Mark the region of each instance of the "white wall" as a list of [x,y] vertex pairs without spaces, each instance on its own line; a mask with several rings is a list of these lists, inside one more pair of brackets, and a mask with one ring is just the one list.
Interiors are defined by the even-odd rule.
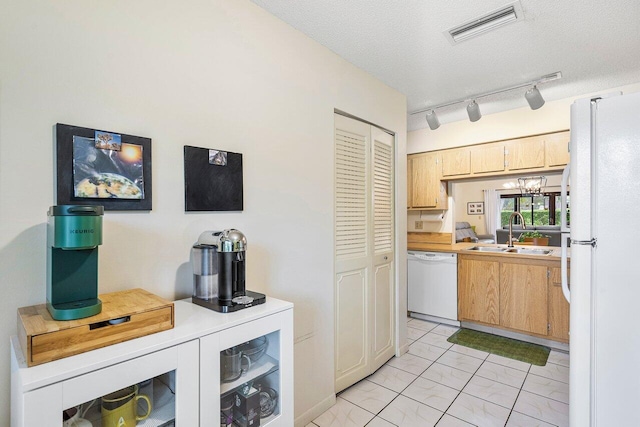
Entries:
[[[16,333],[16,308],[45,301],[45,228],[47,208],[55,203],[52,132],[56,122],[149,137],[153,139],[153,211],[106,213],[104,220],[104,243],[100,248],[99,283],[101,293],[141,286],[168,299],[187,297],[191,293],[190,248],[202,230],[236,227],[248,236],[248,288],[295,302],[295,414],[302,421],[333,397],[333,113],[335,107],[397,132],[398,212],[404,212],[406,188],[406,99],[401,95],[246,0],[196,0],[186,3],[145,0],[96,2],[35,0],[27,2],[5,2],[0,19],[0,274],[3,296],[0,300],[0,338],[5,344],[0,356],[0,425],[7,425],[9,417],[9,336]],[[185,144],[244,153],[244,211],[228,213],[184,213],[182,148]],[[398,266],[405,266],[406,218],[398,214]],[[405,299],[406,272],[398,267],[400,300]]]

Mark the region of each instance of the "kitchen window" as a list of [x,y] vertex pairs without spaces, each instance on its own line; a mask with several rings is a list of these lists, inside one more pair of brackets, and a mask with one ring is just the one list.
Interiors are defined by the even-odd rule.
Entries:
[[[559,192],[553,192],[536,195],[524,196],[520,194],[506,194],[500,196],[500,223],[502,227],[508,226],[509,218],[514,211],[519,211],[523,216],[527,225],[532,225],[536,226],[545,225],[560,225],[560,216],[561,200]],[[516,216],[514,223],[519,225],[520,221]],[[567,211],[567,219],[570,217]]]

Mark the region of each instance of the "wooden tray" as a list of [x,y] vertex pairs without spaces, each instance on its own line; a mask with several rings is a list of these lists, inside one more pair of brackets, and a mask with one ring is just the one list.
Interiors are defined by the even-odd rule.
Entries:
[[[94,316],[70,321],[57,321],[52,319],[44,304],[18,308],[18,335],[21,347],[29,366],[37,365],[143,336],[174,328],[174,304],[142,289],[129,290],[99,295],[102,302],[102,312]],[[115,318],[123,321],[115,324]]]

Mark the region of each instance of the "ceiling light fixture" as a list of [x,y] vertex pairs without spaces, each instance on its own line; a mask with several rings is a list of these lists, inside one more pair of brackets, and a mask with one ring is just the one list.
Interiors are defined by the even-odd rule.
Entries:
[[553,81],[562,78],[562,72],[555,72],[541,77],[537,79],[520,84],[485,93],[479,94],[475,96],[416,110],[408,114],[413,115],[427,112],[426,119],[429,125],[432,130],[439,128],[440,124],[436,114],[436,109],[446,107],[464,102],[467,103],[467,112],[471,121],[474,122],[480,119],[481,115],[479,107],[477,103],[478,98],[481,98],[526,87],[530,87],[524,95],[531,109],[537,109],[543,106],[545,102],[537,87],[538,85]]
[[471,122],[475,122],[479,120],[481,117],[481,113],[478,105],[474,99],[472,102],[467,105],[466,110],[467,108],[467,113]]
[[532,110],[536,110],[544,105],[545,101],[535,85],[530,89],[525,92],[525,97],[529,105]]
[[440,127],[440,123],[434,110],[428,110],[426,114],[426,120],[431,130],[435,130]]

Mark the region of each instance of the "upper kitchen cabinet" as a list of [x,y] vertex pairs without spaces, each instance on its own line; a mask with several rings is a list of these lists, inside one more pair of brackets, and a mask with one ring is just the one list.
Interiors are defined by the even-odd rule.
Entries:
[[408,168],[410,172],[410,180],[411,193],[409,194],[408,209],[431,210],[442,210],[447,209],[447,202],[446,183],[441,181],[440,166],[440,156],[438,152],[431,152],[408,156]]
[[465,176],[471,174],[471,149],[467,147],[458,149],[446,150],[442,151],[442,177],[444,178],[456,176]]
[[[446,184],[442,181],[506,175],[537,173],[561,170],[569,161],[568,145],[570,137],[569,130],[551,133],[486,143],[437,151],[419,153],[408,155],[408,209],[446,209]],[[437,193],[442,195],[444,190],[444,197],[438,197]],[[439,202],[445,203],[444,208]]]
[[471,147],[471,169],[473,174],[486,174],[503,172],[505,169],[505,147],[504,143],[490,143],[492,144],[487,144]]
[[506,166],[508,170],[515,171],[525,169],[543,168],[545,165],[545,141],[543,136],[536,136],[532,137],[522,138],[514,140],[506,141]]
[[557,167],[563,167],[569,163],[569,152],[570,132],[568,131],[545,135],[545,165],[550,168]]

